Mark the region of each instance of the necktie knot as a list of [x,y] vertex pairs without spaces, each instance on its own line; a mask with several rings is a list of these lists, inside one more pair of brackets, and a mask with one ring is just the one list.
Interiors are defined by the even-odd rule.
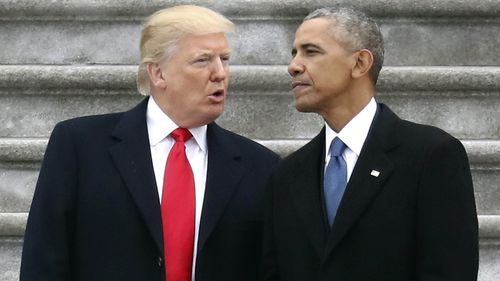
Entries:
[[330,148],[330,152],[331,156],[336,157],[341,156],[346,147],[346,146],[342,141],[340,138],[336,137],[332,142]]
[[192,136],[192,134],[187,129],[178,127],[180,128],[175,129],[170,135],[173,137],[176,142],[185,142],[189,140]]

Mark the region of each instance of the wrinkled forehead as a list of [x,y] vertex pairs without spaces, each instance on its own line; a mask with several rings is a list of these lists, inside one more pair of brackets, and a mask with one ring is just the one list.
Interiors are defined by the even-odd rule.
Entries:
[[214,55],[219,56],[229,56],[231,52],[227,39],[224,33],[209,33],[211,34],[195,35],[187,35],[178,40],[173,47],[169,60],[174,58],[181,59],[190,59],[197,56],[206,55],[210,56]]
[[321,17],[307,20],[304,21],[298,28],[295,35],[294,47],[305,43],[322,44],[329,44],[334,42],[334,44],[338,45],[347,50],[351,49],[352,45],[350,41],[350,37],[347,31],[333,18]]
[[331,34],[332,21],[328,19],[324,18],[315,18],[308,20],[304,21],[298,28],[295,34],[295,38],[293,44],[293,48],[298,48],[303,45],[310,44],[320,45],[325,43],[325,41],[334,39]]
[[198,34],[189,34],[184,36],[178,41],[178,45],[182,45],[183,48],[210,49],[223,50],[229,49],[229,45],[228,40],[225,33],[221,32],[216,33]]
[[299,26],[295,34],[297,38],[297,36],[314,35],[319,34],[327,32],[332,26],[332,20],[325,18],[313,18],[315,19],[311,19],[303,21]]
[[296,33],[296,37],[298,34],[305,35],[309,34],[322,35],[332,35],[332,32],[336,32],[337,30],[341,29],[337,24],[335,20],[331,18],[326,18],[322,17],[320,18],[316,18],[303,21],[298,27]]

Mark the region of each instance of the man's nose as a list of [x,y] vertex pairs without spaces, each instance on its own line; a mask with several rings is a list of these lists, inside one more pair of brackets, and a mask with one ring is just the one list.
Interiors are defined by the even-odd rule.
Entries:
[[218,58],[214,60],[212,67],[213,67],[212,71],[211,80],[214,81],[221,81],[227,78],[228,74],[228,66],[227,62],[220,58]]
[[288,71],[289,75],[293,77],[303,72],[304,71],[304,67],[302,63],[296,58],[298,57],[294,57],[291,61],[288,66]]

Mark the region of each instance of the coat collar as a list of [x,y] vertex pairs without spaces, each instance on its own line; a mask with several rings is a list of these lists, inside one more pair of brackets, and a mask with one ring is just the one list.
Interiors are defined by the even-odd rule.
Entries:
[[[112,133],[112,137],[116,139],[117,143],[109,149],[110,154],[141,214],[159,250],[163,253],[163,244],[161,214],[161,210],[151,158],[146,119],[148,97],[137,106],[124,114]],[[198,242],[198,251],[201,251],[209,236],[222,215],[226,206],[244,173],[244,169],[240,162],[241,158],[241,153],[228,132],[212,122],[207,128],[208,165],[205,195],[202,210]]]
[[391,175],[394,169],[394,165],[388,156],[388,152],[398,146],[400,139],[398,131],[399,119],[387,106],[380,104],[378,112],[366,141],[362,149],[348,184],[327,242],[324,261],[358,220],[374,198],[384,188],[384,183]]
[[[349,230],[356,222],[373,199],[383,187],[383,183],[389,178],[393,170],[394,166],[387,153],[399,144],[399,136],[397,132],[397,127],[400,119],[388,108],[380,103],[378,111],[347,186],[332,229],[329,231],[324,216],[324,206],[322,193],[323,187],[325,143],[325,128],[307,144],[293,155],[297,158],[295,165],[290,173],[290,193],[299,218],[302,223],[319,258],[325,261]],[[378,176],[371,175],[373,171],[379,172]]]
[[295,165],[289,175],[291,176],[289,183],[292,202],[296,209],[299,219],[302,223],[318,256],[322,258],[324,251],[324,247],[326,240],[327,226],[324,217],[322,198],[322,187],[324,163],[325,128],[323,128],[320,133],[307,144],[295,153],[297,160]]
[[141,103],[129,111],[125,112],[112,133],[112,137],[116,139],[117,143],[109,149],[109,153],[123,180],[137,206],[140,213],[160,252],[163,252],[163,245],[161,215],[159,197],[156,185],[150,150],[146,119],[147,97]]
[[208,163],[205,195],[202,210],[198,242],[198,252],[202,251],[205,244],[210,235],[213,231],[217,223],[220,219],[232,195],[243,177],[245,170],[241,163],[241,154],[239,149],[230,136],[231,133],[220,127],[214,123],[210,123],[207,128]]

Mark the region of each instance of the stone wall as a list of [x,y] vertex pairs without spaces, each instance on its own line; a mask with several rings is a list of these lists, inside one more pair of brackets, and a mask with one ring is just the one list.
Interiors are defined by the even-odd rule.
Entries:
[[[303,114],[295,111],[286,66],[290,59],[291,44],[296,26],[307,12],[326,5],[332,1],[266,1],[262,0],[212,1],[109,1],[76,0],[54,1],[49,0],[29,1],[0,0],[0,125],[0,281],[17,280],[25,224],[40,164],[49,134],[57,121],[77,116],[120,111],[130,108],[142,98],[135,89],[135,73],[139,55],[138,42],[142,19],[159,8],[186,3],[203,5],[221,12],[236,23],[236,32],[229,37],[234,53],[232,57],[230,95],[225,112],[218,121],[220,125],[257,140],[283,155],[293,152],[319,131],[323,123],[315,114]],[[497,281],[500,274],[500,59],[498,52],[500,41],[500,1],[480,0],[400,0],[346,1],[335,1],[361,8],[380,23],[386,42],[386,59],[377,90],[379,101],[386,103],[403,118],[440,127],[457,137],[464,143],[471,162],[480,226],[480,281]]]

